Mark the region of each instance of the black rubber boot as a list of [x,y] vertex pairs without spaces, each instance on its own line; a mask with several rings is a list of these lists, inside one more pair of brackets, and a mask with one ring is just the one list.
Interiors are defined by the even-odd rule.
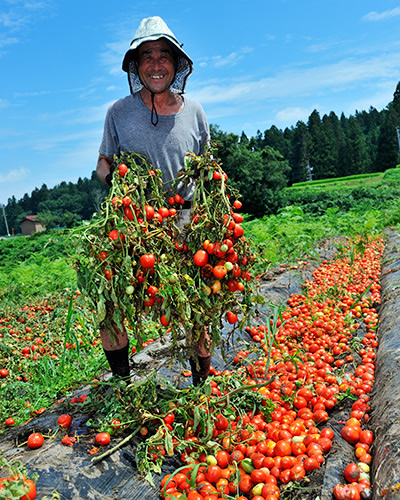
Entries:
[[197,359],[190,358],[189,362],[191,367],[193,385],[196,386],[204,384],[209,374],[211,362],[211,356],[203,357],[198,356]]
[[103,349],[106,356],[108,362],[112,371],[113,376],[118,376],[122,378],[129,377],[130,373],[129,362],[129,343],[126,346],[120,349],[114,350],[107,350]]

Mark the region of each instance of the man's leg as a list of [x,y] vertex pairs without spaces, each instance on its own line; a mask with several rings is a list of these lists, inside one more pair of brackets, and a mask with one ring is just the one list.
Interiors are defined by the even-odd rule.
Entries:
[[129,343],[127,333],[121,330],[115,325],[113,327],[115,341],[111,338],[110,334],[107,330],[101,329],[100,334],[103,349],[111,369],[113,376],[128,377],[130,373],[129,362]]
[[195,347],[195,356],[190,358],[189,360],[191,368],[192,374],[193,385],[197,386],[204,383],[207,378],[209,374],[211,362],[211,358],[210,349],[211,342],[207,328],[204,328]]

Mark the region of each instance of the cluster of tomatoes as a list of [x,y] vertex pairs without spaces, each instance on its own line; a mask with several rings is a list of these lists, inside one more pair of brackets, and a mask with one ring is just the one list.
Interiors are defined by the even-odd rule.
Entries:
[[[232,407],[215,407],[211,414],[214,424],[212,439],[214,450],[209,450],[195,429],[185,452],[181,456],[184,466],[175,473],[163,477],[160,494],[164,498],[186,498],[190,500],[221,500],[225,498],[264,500],[277,500],[282,490],[289,487],[291,482],[300,481],[309,473],[320,468],[335,439],[346,439],[355,446],[355,462],[347,465],[343,473],[347,484],[338,484],[332,492],[337,500],[355,500],[371,498],[369,471],[373,434],[367,427],[370,395],[374,378],[374,363],[376,346],[377,313],[373,305],[380,302],[379,284],[380,260],[383,250],[383,241],[370,238],[363,253],[339,256],[331,262],[324,262],[314,273],[314,280],[305,283],[303,294],[291,295],[288,306],[279,319],[247,329],[255,343],[260,345],[264,354],[251,361],[249,357],[250,351],[240,351],[235,358],[236,369],[211,379],[210,401],[223,398],[227,386],[222,387],[221,377],[234,373],[243,383],[263,397],[257,410],[237,415]],[[340,401],[348,397],[355,398],[349,418],[340,436],[335,436],[329,425],[329,414]],[[355,340],[362,320],[368,332],[363,337]],[[173,432],[176,419],[168,428]]]
[[[140,335],[138,325],[144,315],[150,316],[155,322],[171,329],[173,341],[182,336],[182,323],[189,332],[207,325],[215,334],[214,343],[219,344],[221,317],[228,312],[227,320],[233,324],[237,322],[238,314],[247,315],[251,299],[251,268],[255,259],[249,244],[244,237],[243,216],[236,211],[242,206],[234,190],[226,184],[227,177],[211,150],[200,156],[188,154],[185,167],[178,179],[179,183],[193,186],[193,196],[190,217],[184,227],[180,220],[185,201],[179,194],[165,193],[160,170],[156,170],[142,157],[133,153],[123,154],[118,159],[110,192],[103,206],[103,211],[88,224],[76,229],[73,239],[77,253],[73,256],[80,286],[96,303],[99,321],[107,326],[110,317],[120,325],[124,324]],[[235,292],[242,292],[241,300]]]
[[34,481],[30,479],[26,478],[26,476],[19,474],[20,475],[1,478],[0,481],[0,493],[2,490],[6,490],[7,495],[12,495],[12,498],[19,498],[19,500],[33,500],[36,498],[37,494],[36,486]]

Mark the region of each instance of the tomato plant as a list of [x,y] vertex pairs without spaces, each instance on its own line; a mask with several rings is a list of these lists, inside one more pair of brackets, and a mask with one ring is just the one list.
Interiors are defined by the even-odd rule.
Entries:
[[[163,335],[168,328],[175,346],[171,351],[177,356],[183,353],[186,359],[192,344],[198,342],[206,327],[209,331],[214,347],[221,343],[220,320],[228,311],[234,328],[240,328],[253,312],[252,305],[255,284],[251,273],[256,257],[239,224],[244,218],[236,212],[239,208],[238,194],[227,182],[227,177],[215,155],[215,148],[211,147],[202,156],[196,156],[189,152],[185,159],[185,165],[175,183],[167,186],[169,191],[177,190],[178,183],[191,183],[195,186],[189,223],[182,228],[178,222],[181,208],[185,201],[179,193],[166,193],[161,171],[153,168],[144,157],[131,153],[122,153],[116,160],[119,169],[114,172],[112,186],[100,213],[88,224],[73,231],[71,237],[76,252],[71,256],[78,275],[79,284],[93,302],[97,310],[100,327],[112,331],[114,323],[121,329],[128,327],[134,332],[139,346],[143,345],[141,324],[144,313],[163,326],[159,333]],[[187,344],[179,342],[183,323],[187,334]],[[158,290],[156,295],[148,291],[153,287]],[[233,319],[239,312],[241,321]]]

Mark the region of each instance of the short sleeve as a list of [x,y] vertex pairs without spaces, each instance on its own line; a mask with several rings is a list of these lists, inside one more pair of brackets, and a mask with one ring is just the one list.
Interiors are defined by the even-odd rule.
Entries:
[[104,125],[103,138],[99,149],[99,153],[109,158],[113,158],[114,155],[119,155],[120,153],[119,143],[118,136],[114,120],[113,118],[112,107],[110,107],[107,112]]

